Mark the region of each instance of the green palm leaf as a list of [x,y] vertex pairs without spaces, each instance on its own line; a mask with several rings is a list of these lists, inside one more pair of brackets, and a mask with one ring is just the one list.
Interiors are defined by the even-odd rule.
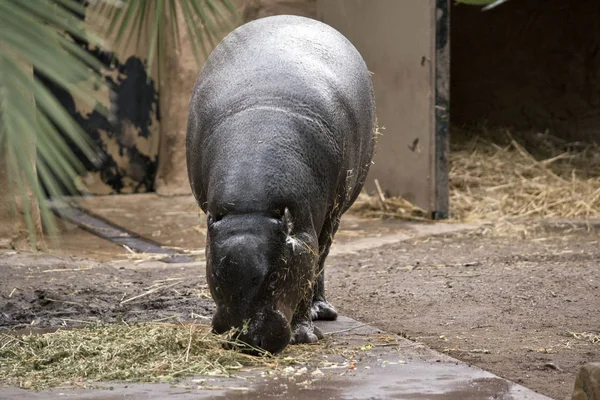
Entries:
[[486,11],[496,7],[509,0],[455,0],[457,4],[458,3],[461,3],[471,5],[486,6],[482,8],[482,11]]
[[147,50],[147,70],[152,70],[155,60],[158,60],[158,69],[159,81],[163,65],[165,52],[166,38],[171,37],[176,47],[180,46],[179,39],[180,27],[177,19],[180,14],[185,23],[185,28],[192,44],[191,49],[196,59],[200,63],[202,59],[201,55],[207,58],[209,51],[208,44],[213,48],[222,36],[232,30],[240,21],[239,14],[230,0],[160,0],[144,1],[130,0],[117,3],[104,1],[99,4],[96,9],[96,15],[107,18],[108,22],[108,32],[115,33],[115,45],[120,46],[127,46],[136,36],[136,43],[135,47],[139,47],[140,39],[144,34],[150,44]]
[[39,0],[17,1],[0,1],[0,151],[0,168],[5,168],[16,197],[20,199],[33,246],[36,239],[29,191],[40,206],[40,213],[45,226],[49,231],[54,231],[56,226],[52,214],[46,205],[41,181],[52,195],[60,195],[58,188],[60,182],[68,189],[74,190],[74,180],[78,174],[84,172],[81,162],[75,157],[60,134],[59,129],[66,135],[92,160],[95,156],[93,144],[87,135],[43,84],[32,73],[32,67],[81,100],[92,105],[98,104],[97,92],[77,84],[93,78],[99,86],[103,84],[97,71],[102,67],[98,61],[73,42],[67,35],[75,36],[100,46],[103,42],[98,36],[93,34],[72,12],[82,12],[82,6],[73,0]]
[[[41,217],[47,229],[55,231],[55,221],[46,205],[42,185],[48,190],[51,196],[59,197],[62,193],[61,185],[74,192],[76,176],[86,171],[64,139],[63,134],[82,150],[84,155],[92,160],[95,156],[94,146],[89,137],[67,112],[48,89],[31,72],[32,67],[51,81],[68,91],[76,98],[100,109],[105,110],[98,97],[99,90],[78,83],[93,80],[97,88],[108,90],[98,72],[102,67],[99,61],[70,39],[76,37],[105,48],[103,40],[74,14],[85,14],[86,8],[76,0],[2,0],[0,4],[0,168],[5,168],[10,179],[9,189],[20,199],[32,242],[36,239],[29,191],[40,206]],[[201,54],[206,57],[209,51],[208,46],[214,46],[222,36],[240,22],[237,12],[230,0],[100,0],[95,2],[96,15],[88,11],[88,15],[107,18],[107,33],[115,37],[115,46],[126,45],[132,40],[149,42],[147,68],[151,70],[153,63],[158,59],[159,82],[168,38],[178,47],[179,30],[178,15],[182,17],[196,61],[201,62]]]

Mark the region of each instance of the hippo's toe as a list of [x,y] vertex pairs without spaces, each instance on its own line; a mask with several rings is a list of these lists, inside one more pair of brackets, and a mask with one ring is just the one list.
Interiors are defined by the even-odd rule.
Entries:
[[316,300],[312,302],[311,313],[311,320],[327,320],[332,321],[337,319],[338,314],[334,307],[330,303],[325,300]]
[[320,329],[315,326],[309,322],[300,322],[296,327],[296,328],[292,334],[290,341],[290,344],[313,343],[316,342],[324,337]]

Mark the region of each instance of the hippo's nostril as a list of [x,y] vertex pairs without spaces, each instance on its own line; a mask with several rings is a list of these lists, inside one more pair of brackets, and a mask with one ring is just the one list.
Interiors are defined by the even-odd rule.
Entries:
[[223,344],[222,342],[222,347],[227,350],[234,350],[236,347],[234,343],[228,342],[224,342]]

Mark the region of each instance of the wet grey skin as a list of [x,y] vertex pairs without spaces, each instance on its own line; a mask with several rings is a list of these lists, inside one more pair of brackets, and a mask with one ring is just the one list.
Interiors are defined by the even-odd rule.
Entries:
[[324,337],[312,320],[336,320],[337,312],[325,298],[324,263],[342,215],[353,203],[362,189],[373,156],[375,117],[375,105],[370,74],[360,54],[346,38],[331,27],[315,20],[293,16],[276,16],[255,20],[234,30],[212,52],[199,75],[192,93],[187,132],[186,155],[190,185],[200,207],[207,215],[207,281],[217,309],[213,319],[213,330],[219,334],[236,327],[240,339],[249,349],[260,348],[273,353],[281,352],[289,343],[310,343]]

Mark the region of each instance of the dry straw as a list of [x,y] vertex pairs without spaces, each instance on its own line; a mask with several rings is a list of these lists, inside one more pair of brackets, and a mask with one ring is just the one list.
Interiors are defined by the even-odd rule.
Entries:
[[600,333],[580,332],[582,333],[570,332],[567,334],[579,340],[586,341],[591,343],[600,345]]
[[[476,136],[460,144],[453,145],[450,154],[450,206],[452,218],[464,221],[500,221],[513,219],[550,218],[595,218],[600,216],[600,153],[595,145],[583,145],[579,143],[567,143],[547,134],[532,135],[522,138],[535,155],[526,150],[508,131],[503,131],[501,136],[497,133]],[[352,210],[366,216],[377,216],[404,219],[423,219],[425,212],[401,198],[383,198],[380,193],[373,196],[361,195]]]
[[133,382],[147,382],[172,381],[191,375],[229,376],[242,369],[261,367],[276,373],[295,365],[322,366],[328,355],[330,361],[337,357],[341,360],[352,357],[356,350],[341,346],[330,337],[315,344],[288,346],[281,355],[273,356],[262,354],[255,356],[224,348],[223,344],[236,344],[230,335],[212,335],[209,325],[156,322],[133,324],[92,324],[76,330],[61,330],[52,333],[25,335],[0,333],[0,379],[3,383],[36,390],[60,386],[88,386],[94,382],[110,381]]
[[160,323],[150,323],[131,326],[123,324],[90,325],[82,329],[58,331],[41,335],[16,336],[0,333],[0,374],[6,383],[34,389],[102,380],[137,381],[143,380],[150,381],[170,380],[191,372],[201,374],[228,374],[231,370],[241,367],[238,353],[222,351],[219,340],[211,335],[207,327],[198,325],[190,325],[188,329],[176,324]]

